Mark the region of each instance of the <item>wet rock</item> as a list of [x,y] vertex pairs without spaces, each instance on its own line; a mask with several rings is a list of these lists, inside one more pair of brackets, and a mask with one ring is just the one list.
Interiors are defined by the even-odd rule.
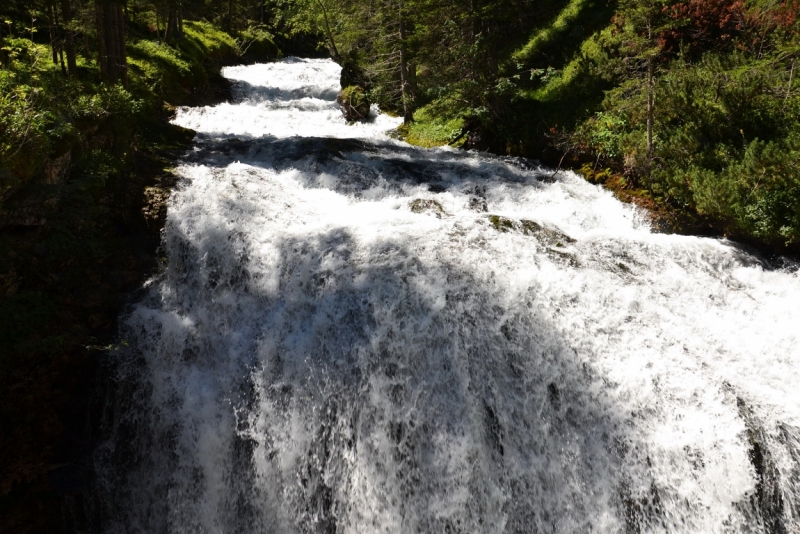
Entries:
[[493,227],[497,230],[503,232],[509,232],[514,230],[515,228],[514,222],[512,220],[505,217],[494,215],[490,215],[489,220]]
[[488,207],[487,203],[485,199],[478,196],[471,196],[469,200],[468,207],[472,210],[478,212],[484,213],[488,211]]
[[144,193],[144,203],[142,212],[147,223],[151,228],[160,228],[166,219],[167,209],[167,204],[170,194],[170,190],[166,188],[156,187],[146,187]]
[[538,237],[549,245],[561,248],[576,242],[576,240],[554,228],[544,226],[533,221],[524,219],[519,221],[524,235],[534,235]]
[[442,205],[438,201],[427,199],[415,199],[408,204],[412,212],[420,214],[427,213],[434,215],[438,218],[442,218],[446,213]]
[[485,186],[469,186],[462,191],[469,197],[468,204],[469,209],[477,212],[484,213],[488,211],[488,204],[486,198],[486,190]]
[[340,106],[345,119],[349,121],[365,120],[369,115],[370,109],[370,103],[363,89],[358,86],[348,86],[341,90],[337,96],[337,102]]
[[739,413],[746,426],[746,438],[748,446],[748,457],[754,469],[756,477],[756,489],[755,494],[751,496],[750,504],[757,515],[757,519],[766,527],[768,532],[779,534],[788,532],[784,520],[785,505],[780,484],[781,476],[770,449],[766,433],[753,411],[740,396],[736,400]]
[[535,236],[546,245],[562,248],[575,243],[575,239],[554,228],[548,227],[531,220],[522,219],[518,221],[506,217],[495,215],[489,215],[488,218],[493,227],[497,230],[503,232],[510,232],[515,231],[527,236]]
[[463,146],[468,150],[475,150],[483,152],[488,151],[490,147],[490,143],[489,136],[484,132],[480,130],[475,130],[468,133],[467,138]]
[[576,242],[576,240],[556,229],[544,226],[534,221],[528,220],[515,220],[497,215],[489,215],[488,220],[497,231],[505,233],[514,232],[535,237],[544,247],[547,254],[552,260],[575,267],[581,266],[577,257],[566,249],[567,246]]

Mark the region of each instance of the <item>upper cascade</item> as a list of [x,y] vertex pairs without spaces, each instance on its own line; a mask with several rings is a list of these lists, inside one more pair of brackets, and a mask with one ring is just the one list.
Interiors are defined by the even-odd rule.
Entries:
[[295,136],[379,139],[388,140],[385,132],[400,125],[402,120],[383,114],[374,105],[368,121],[350,125],[343,118],[336,99],[339,88],[340,66],[329,60],[288,58],[280,62],[224,68],[222,74],[234,83],[234,103],[202,108],[180,108],[174,122],[180,126],[193,129],[204,135],[229,137],[234,136],[249,138],[273,137],[282,138]]

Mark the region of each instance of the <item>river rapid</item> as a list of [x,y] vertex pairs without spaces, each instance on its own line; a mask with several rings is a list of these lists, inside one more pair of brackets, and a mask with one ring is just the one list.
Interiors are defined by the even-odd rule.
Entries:
[[223,74],[235,83],[235,103],[179,110],[175,123],[198,131],[194,149],[183,158],[163,237],[164,268],[122,320],[120,337],[128,346],[114,354],[116,388],[107,411],[109,435],[97,452],[98,514],[107,533],[633,533],[800,532],[800,279],[797,266],[774,268],[727,241],[654,233],[641,213],[575,175],[540,168],[529,161],[455,150],[414,148],[387,135],[400,121],[374,111],[370,122],[347,125],[335,103],[340,68],[332,61],[289,58],[277,63],[226,68]]

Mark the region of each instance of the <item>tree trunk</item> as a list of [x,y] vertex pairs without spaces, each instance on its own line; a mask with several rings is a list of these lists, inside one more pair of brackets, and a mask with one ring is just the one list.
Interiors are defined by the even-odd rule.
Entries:
[[650,57],[648,61],[647,98],[647,147],[648,169],[650,166],[650,162],[653,156],[654,149],[653,144],[653,132],[654,110],[654,58]]
[[119,56],[119,65],[121,73],[121,78],[123,85],[127,90],[128,87],[127,60],[127,55],[125,33],[125,19],[123,15],[123,8],[121,4],[117,4],[117,15],[119,48],[120,53]]
[[58,65],[58,50],[56,30],[54,23],[54,8],[51,6],[49,6],[48,15],[48,28],[49,32],[51,49],[52,61],[54,65]]
[[646,178],[647,188],[651,195],[653,194],[652,187],[652,164],[654,152],[654,141],[653,137],[654,117],[655,100],[654,91],[654,80],[655,58],[651,56],[647,60],[648,73],[647,74],[647,135]]
[[227,24],[227,28],[228,32],[232,31],[233,25],[233,0],[228,0],[228,9]]
[[51,5],[51,9],[54,25],[53,33],[55,38],[53,50],[57,53],[63,76],[67,76],[68,74],[64,59],[64,40],[63,36],[64,30],[62,24],[58,18],[58,12],[55,5]]
[[69,28],[70,23],[72,20],[72,11],[70,3],[70,0],[62,0],[61,3],[62,17],[65,28],[64,33],[64,49],[66,53],[67,65],[67,71],[69,76],[74,76],[77,70],[76,61],[76,54],[74,40],[74,34],[73,30]]
[[792,88],[795,68],[795,58],[792,61],[789,80],[786,95],[784,99],[783,109],[785,110],[786,105],[791,95]]
[[406,47],[406,31],[402,1],[399,5],[399,27],[400,49],[400,64],[401,86],[402,98],[404,113],[404,123],[409,123],[413,121],[413,100],[411,92],[411,88],[409,72],[409,66]]
[[335,42],[330,25],[327,9],[321,0],[316,0],[318,7],[322,10],[325,26],[326,32],[329,42],[331,49],[331,53],[335,61],[341,63],[341,57]]
[[4,67],[8,65],[8,56],[7,51],[3,49],[5,45],[4,46],[4,42],[3,27],[4,25],[2,21],[0,21],[0,66],[4,66]]
[[98,62],[102,78],[107,82],[113,84],[121,81],[124,87],[128,87],[126,49],[124,27],[124,19],[122,5],[115,2],[96,3],[99,58]]
[[169,43],[183,39],[182,12],[182,4],[179,3],[168,5],[168,17],[167,26],[165,32],[165,36],[164,40]]
[[67,68],[65,64],[64,57],[64,53],[63,48],[59,48],[59,55],[60,65],[62,72],[63,76],[68,76],[68,73]]
[[408,91],[413,105],[416,101],[417,90],[417,86],[416,63],[410,60],[407,65]]
[[177,19],[176,10],[170,7],[168,11],[167,25],[166,26],[164,40],[165,42],[169,43],[173,42],[176,38],[176,33],[175,29],[177,25]]
[[98,66],[102,79],[107,81],[109,79],[108,66],[108,53],[106,47],[106,41],[105,30],[106,26],[105,21],[105,4],[95,3],[96,17],[96,27],[98,35]]
[[[654,106],[654,81],[655,57],[650,53],[647,58],[647,151],[647,160],[648,190],[650,186],[651,165],[654,151],[653,138]],[[649,21],[647,27],[649,43],[653,43],[653,32],[651,20]]]

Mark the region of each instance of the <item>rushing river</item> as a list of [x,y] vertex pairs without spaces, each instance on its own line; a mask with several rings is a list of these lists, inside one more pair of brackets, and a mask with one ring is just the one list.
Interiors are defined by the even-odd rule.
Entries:
[[574,175],[538,168],[527,161],[447,149],[415,149],[386,135],[399,121],[376,112],[371,123],[347,125],[335,102],[340,67],[330,61],[289,59],[278,63],[224,69],[224,75],[235,82],[236,103],[180,110],[174,122],[199,131],[195,145],[178,170],[182,180],[171,200],[163,242],[165,266],[124,320],[120,336],[129,347],[116,355],[118,374],[110,437],[96,455],[106,533],[629,533],[800,532],[800,277],[796,266],[771,267],[726,241],[654,233],[640,212]]

